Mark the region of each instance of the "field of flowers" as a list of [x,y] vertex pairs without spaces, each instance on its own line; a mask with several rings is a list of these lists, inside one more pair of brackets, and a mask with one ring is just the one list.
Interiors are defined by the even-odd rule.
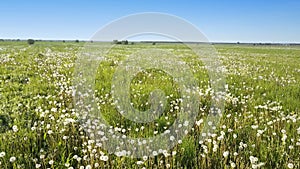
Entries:
[[[239,168],[300,168],[300,47],[296,46],[215,45],[224,67],[222,71],[226,78],[226,83],[224,96],[225,102],[224,112],[219,124],[213,133],[202,132],[203,125],[210,108],[212,93],[213,93],[205,67],[202,62],[195,57],[188,47],[178,44],[150,44],[116,45],[110,52],[109,56],[102,61],[97,69],[95,84],[96,88],[94,92],[96,104],[103,117],[110,123],[109,129],[129,137],[150,137],[166,132],[176,118],[181,105],[181,97],[177,84],[173,81],[171,76],[159,70],[151,69],[142,71],[133,78],[130,84],[130,97],[132,106],[140,110],[148,110],[152,102],[148,100],[150,93],[158,88],[163,91],[166,100],[162,116],[147,124],[133,122],[123,117],[116,107],[111,91],[113,74],[121,61],[133,52],[147,48],[158,48],[167,50],[179,56],[191,69],[198,82],[199,108],[199,114],[191,130],[183,140],[176,140],[176,146],[169,150],[153,151],[152,156],[144,156],[140,158],[135,158],[125,151],[109,154],[103,147],[104,141],[100,138],[94,138],[92,132],[82,125],[80,117],[81,112],[76,111],[73,97],[75,93],[73,83],[73,74],[77,57],[84,43],[60,42],[38,42],[33,45],[29,45],[24,42],[0,42],[0,168],[78,168],[82,169],[95,168]],[[203,141],[200,136],[206,136]]]

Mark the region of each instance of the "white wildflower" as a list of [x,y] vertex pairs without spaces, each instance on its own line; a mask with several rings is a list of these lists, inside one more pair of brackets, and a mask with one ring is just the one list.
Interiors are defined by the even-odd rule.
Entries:
[[17,132],[18,130],[18,128],[15,124],[12,128],[13,132]]
[[223,155],[225,158],[229,155],[229,151],[225,151],[223,154]]
[[0,158],[4,157],[5,156],[5,152],[1,152],[0,154]]
[[287,167],[290,169],[294,168],[294,167],[293,163],[288,163]]
[[16,161],[16,157],[11,157],[10,159],[10,163],[11,161],[12,163]]

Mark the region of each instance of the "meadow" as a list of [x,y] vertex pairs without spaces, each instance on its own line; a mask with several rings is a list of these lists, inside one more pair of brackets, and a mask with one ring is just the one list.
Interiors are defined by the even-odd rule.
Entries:
[[[180,57],[188,65],[197,81],[197,92],[199,104],[197,120],[192,125],[191,131],[181,140],[176,140],[176,145],[170,150],[155,151],[152,156],[145,156],[135,159],[133,155],[122,156],[122,151],[111,155],[103,146],[105,140],[94,138],[90,131],[81,122],[81,112],[76,110],[74,99],[74,90],[73,82],[76,60],[85,43],[65,42],[37,42],[33,45],[29,45],[25,42],[0,42],[0,168],[78,168],[82,169],[95,168],[243,168],[300,168],[300,111],[299,107],[300,99],[300,46],[259,46],[235,44],[227,45],[214,45],[223,66],[222,72],[227,80],[224,95],[224,110],[219,123],[213,133],[204,133],[202,130],[209,112],[213,93],[205,65],[183,44],[151,44],[115,45],[111,50],[108,56],[100,63],[95,76],[95,90],[93,91],[98,110],[110,125],[110,129],[128,137],[152,137],[165,132],[175,120],[180,110],[182,96],[179,91],[179,87],[169,74],[156,69],[150,69],[144,70],[135,75],[130,83],[130,104],[136,109],[145,111],[151,108],[152,102],[148,99],[152,91],[159,89],[164,92],[165,103],[163,113],[152,122],[145,124],[133,122],[123,117],[116,107],[115,99],[112,93],[112,78],[119,64],[129,55],[138,50],[153,48],[166,50]],[[200,138],[205,135],[205,140]]]

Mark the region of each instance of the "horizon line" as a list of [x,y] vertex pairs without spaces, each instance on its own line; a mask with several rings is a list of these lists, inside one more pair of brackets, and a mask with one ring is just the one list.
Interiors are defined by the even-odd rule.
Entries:
[[[164,40],[127,40],[128,42],[145,43],[150,43],[154,42],[159,43],[203,43],[222,44],[299,44],[300,46],[300,42],[283,42],[277,41],[279,42],[261,41],[238,41],[210,41],[206,42],[196,41],[182,41]],[[58,42],[59,41],[66,41],[68,42],[73,41],[88,42],[92,41],[95,42],[113,42],[113,40],[109,41],[99,41],[95,40],[79,39],[56,39],[30,38],[25,39],[23,38],[0,38],[0,42],[7,41],[25,41],[29,39],[32,39],[36,41],[47,41],[49,42],[54,41]],[[118,40],[119,42],[124,41],[122,40]],[[125,38],[124,40],[126,40]]]

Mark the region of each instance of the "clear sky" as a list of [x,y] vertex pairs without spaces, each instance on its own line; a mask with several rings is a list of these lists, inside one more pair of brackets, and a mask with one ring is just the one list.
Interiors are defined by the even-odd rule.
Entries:
[[78,39],[88,39],[98,30],[106,24],[123,16],[136,13],[147,12],[160,12],[172,14],[183,18],[197,26],[207,37],[211,41],[236,42],[300,42],[300,0],[294,0],[208,0],[204,1],[198,0],[116,0],[85,0],[50,0],[46,1],[42,0],[8,0],[0,2],[0,38],[13,38],[26,39],[30,38],[39,39],[67,39],[71,40]]

